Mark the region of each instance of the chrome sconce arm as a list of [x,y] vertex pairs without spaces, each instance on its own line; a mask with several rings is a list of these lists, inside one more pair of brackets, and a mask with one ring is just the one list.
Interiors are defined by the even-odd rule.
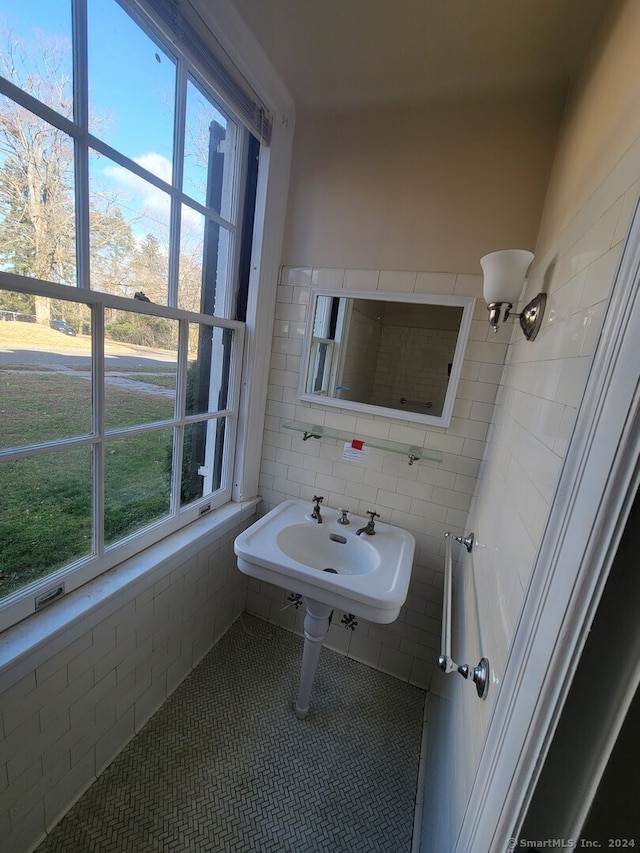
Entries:
[[547,298],[546,294],[542,292],[534,297],[523,309],[519,314],[511,314],[512,303],[506,302],[494,302],[486,304],[489,314],[489,323],[494,332],[498,331],[499,326],[510,318],[518,318],[523,332],[527,340],[534,341],[542,324]]
[[[506,249],[490,253],[481,258],[480,263],[483,270],[483,291],[489,314],[489,323],[495,332],[510,317],[513,304],[518,300],[526,279],[526,273],[534,258],[533,253],[525,250]],[[519,318],[521,328],[527,340],[532,341],[536,338],[541,326],[546,305],[547,294],[540,292],[524,308],[521,313],[513,315]]]

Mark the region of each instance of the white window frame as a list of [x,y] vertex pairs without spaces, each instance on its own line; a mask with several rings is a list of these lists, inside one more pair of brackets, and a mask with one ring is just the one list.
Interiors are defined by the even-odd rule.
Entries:
[[[270,148],[262,147],[260,153],[249,294],[246,325],[235,321],[217,319],[215,324],[235,330],[236,349],[230,386],[236,416],[233,420],[235,435],[226,437],[227,456],[226,463],[234,472],[229,484],[232,502],[245,502],[257,493],[263,416],[266,406],[266,375],[269,360],[264,358],[265,346],[269,349],[275,303],[275,285],[280,261],[287,187],[294,126],[294,113],[292,101],[271,67],[255,54],[253,39],[226,0],[217,0],[199,11],[202,20],[208,24],[225,51],[238,62],[242,72],[273,110],[276,120]],[[90,137],[82,129],[6,81],[3,92],[74,138]],[[131,302],[96,292],[89,295],[83,289],[46,283],[44,294],[69,300],[100,302],[132,310]],[[133,536],[127,547],[118,552],[118,562],[142,551],[154,538],[146,533]],[[15,617],[6,622],[4,612],[0,621],[0,629],[32,612],[33,592],[50,584],[57,571],[30,586],[28,613],[19,614],[14,607]],[[27,279],[11,282],[11,276],[3,273],[1,285],[24,291],[38,290],[40,283]],[[134,172],[156,184],[159,180],[108,148],[105,152]],[[163,308],[159,315],[197,323],[198,318],[176,309]],[[200,516],[201,505],[192,505],[181,512],[183,522]],[[98,573],[93,571],[75,571],[76,587]],[[91,137],[91,146],[99,150],[103,145]],[[228,452],[236,439],[236,456]],[[220,224],[227,228],[231,224],[221,219]],[[214,529],[216,523],[213,512],[210,519]],[[162,536],[172,532],[165,526]],[[193,6],[199,6],[198,0],[191,0]]]

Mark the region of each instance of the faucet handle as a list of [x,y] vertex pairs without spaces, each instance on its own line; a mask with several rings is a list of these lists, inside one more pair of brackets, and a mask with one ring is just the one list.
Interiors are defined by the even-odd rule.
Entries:
[[349,510],[340,508],[339,507],[338,512],[342,514],[337,520],[338,523],[342,525],[349,525],[350,523],[348,518]]
[[375,518],[379,518],[380,514],[374,511],[367,511],[366,513],[370,518],[371,522],[373,522]]
[[315,496],[314,494],[313,501],[318,504],[322,502],[323,502],[324,498],[323,496]]

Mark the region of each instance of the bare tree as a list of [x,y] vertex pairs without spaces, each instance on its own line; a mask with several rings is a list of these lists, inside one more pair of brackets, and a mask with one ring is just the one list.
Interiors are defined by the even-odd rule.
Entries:
[[[45,280],[73,284],[75,279],[75,233],[73,189],[73,143],[71,138],[7,97],[0,100],[0,261],[5,270]],[[0,67],[3,74],[33,96],[63,113],[68,113],[72,105],[72,81],[68,70],[70,45],[61,39],[57,39],[33,61],[24,45],[13,34],[7,33],[0,51]],[[35,307],[37,320],[44,323],[49,319],[49,300],[36,299]]]

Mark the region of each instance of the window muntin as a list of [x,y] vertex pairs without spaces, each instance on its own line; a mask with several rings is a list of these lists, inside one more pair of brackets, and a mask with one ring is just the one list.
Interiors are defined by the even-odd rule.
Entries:
[[[173,121],[169,147],[160,133],[156,148],[144,147],[145,136],[122,142],[111,126],[120,101],[107,99],[99,68],[105,57],[91,54],[99,49],[93,6],[111,6],[115,19],[125,14],[113,0],[96,4],[74,0],[81,12],[73,20],[82,23],[84,7],[89,17],[89,41],[85,44],[81,25],[72,38],[78,57],[89,51],[89,69],[76,64],[76,87],[65,77],[65,99],[38,100],[38,87],[21,95],[0,78],[0,107],[39,131],[58,155],[57,213],[64,212],[55,247],[64,261],[42,273],[42,247],[51,245],[27,233],[12,254],[0,252],[0,313],[25,314],[0,325],[6,329],[30,325],[41,332],[50,318],[74,326],[75,336],[49,326],[46,330],[60,342],[41,356],[46,381],[67,383],[54,400],[74,413],[66,420],[57,409],[47,425],[37,423],[35,436],[21,438],[18,420],[0,441],[0,482],[4,471],[13,471],[13,484],[28,481],[20,472],[42,470],[43,506],[54,506],[52,469],[69,496],[79,482],[77,509],[81,540],[47,563],[32,559],[34,572],[17,579],[3,541],[17,530],[16,513],[29,513],[28,494],[18,509],[0,503],[0,575],[13,577],[12,591],[52,572],[66,580],[67,591],[93,576],[178,527],[230,499],[244,330],[242,323],[230,320],[236,307],[238,217],[254,217],[240,206],[241,168],[247,165],[246,133],[209,91],[204,81],[176,49],[167,50],[152,26],[141,41],[154,46],[165,69],[170,67],[174,88],[170,97],[151,95],[144,79],[131,98],[140,128],[163,113]],[[194,167],[196,153],[186,137],[197,129],[197,108],[217,127],[207,162]],[[7,354],[14,343],[0,337],[0,375],[9,367],[25,374],[25,360]],[[11,227],[12,200],[0,180],[0,232]],[[81,348],[82,366],[58,360],[64,342]],[[0,122],[0,178],[9,158]],[[118,88],[125,99],[138,83],[130,64],[127,85]],[[29,4],[14,4],[28,29],[33,11]],[[0,603],[0,626],[9,624],[6,609],[18,599]],[[53,460],[82,458],[82,465],[58,465]],[[197,395],[189,397],[190,372],[198,385]],[[100,93],[103,103],[93,104],[86,92]],[[80,100],[69,111],[67,101],[73,91]],[[15,164],[24,166],[28,157],[17,154]],[[62,512],[58,519],[62,527],[69,522]],[[139,26],[125,16],[126,28]],[[53,198],[48,187],[41,197]],[[58,433],[52,425],[65,424]]]

